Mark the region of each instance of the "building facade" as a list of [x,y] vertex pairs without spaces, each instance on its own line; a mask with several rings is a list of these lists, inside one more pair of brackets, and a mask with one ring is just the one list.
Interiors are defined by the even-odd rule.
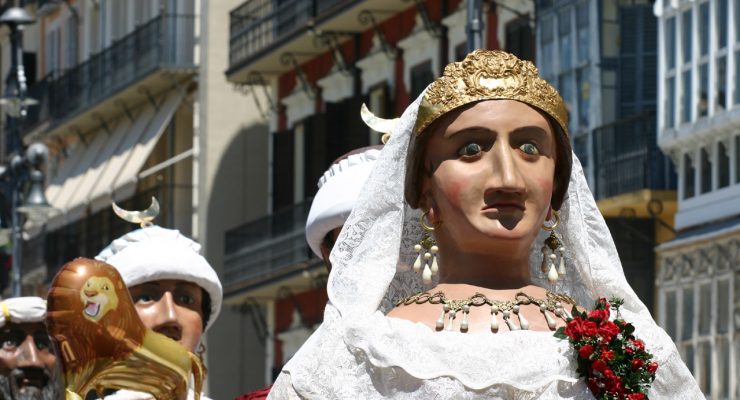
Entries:
[[678,172],[678,207],[674,222],[679,234],[675,239],[658,247],[658,273],[656,279],[659,299],[658,320],[674,340],[682,356],[709,399],[740,399],[740,231],[740,109],[740,3],[731,0],[665,1],[655,2],[654,13],[659,19],[659,68],[658,141],[661,148],[673,161]]
[[590,187],[615,241],[627,279],[649,309],[654,309],[655,245],[674,238],[673,217],[676,207],[675,174],[669,160],[660,152],[656,142],[657,50],[657,33],[658,19],[653,15],[652,1],[598,0],[538,0],[537,5],[537,64],[543,76],[559,90],[569,111],[569,128],[574,151],[583,166]]
[[[312,254],[305,240],[305,223],[318,179],[335,159],[349,150],[381,143],[381,134],[370,130],[360,119],[360,106],[364,103],[378,116],[389,118],[398,116],[442,70],[447,63],[462,59],[467,52],[466,41],[467,6],[465,1],[305,0],[290,2],[247,0],[230,12],[231,25],[228,79],[241,87],[247,97],[254,97],[270,131],[268,172],[269,188],[265,201],[268,211],[266,216],[227,232],[224,283],[227,301],[240,309],[247,321],[259,329],[259,336],[251,339],[263,344],[266,352],[253,354],[240,365],[241,376],[259,376],[263,386],[270,384],[280,370],[321,321],[326,300],[326,269],[321,260]],[[482,15],[485,27],[482,41],[485,48],[507,50],[533,62],[535,55],[534,4],[527,0],[483,2]],[[238,388],[241,392],[257,389],[254,385],[244,384]]]
[[[251,97],[244,96],[222,75],[228,66],[228,12],[240,3],[234,0],[41,0],[24,2],[37,21],[25,29],[24,59],[29,80],[29,95],[40,103],[31,108],[22,130],[24,140],[44,140],[52,154],[46,168],[46,197],[59,213],[45,221],[28,221],[25,226],[23,281],[25,295],[37,294],[44,297],[51,279],[62,264],[78,256],[93,257],[117,236],[139,227],[123,222],[111,212],[111,201],[127,209],[147,209],[153,196],[159,200],[162,210],[155,223],[167,228],[175,228],[203,244],[203,254],[223,278],[224,232],[266,213],[268,129]],[[214,364],[238,365],[240,355],[233,352],[235,326],[239,326],[239,313],[227,305],[207,336],[206,355],[211,393],[218,399],[235,395],[237,390],[215,388],[220,379],[230,379],[229,371],[224,373]],[[9,47],[7,38],[1,38],[3,73],[7,73]],[[243,355],[262,350],[245,344]],[[251,325],[242,333],[248,337],[255,336]]]

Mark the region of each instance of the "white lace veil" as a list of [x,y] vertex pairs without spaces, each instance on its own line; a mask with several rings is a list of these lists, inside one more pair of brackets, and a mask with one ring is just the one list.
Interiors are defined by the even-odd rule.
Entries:
[[[405,112],[384,149],[338,239],[331,255],[333,268],[328,283],[329,302],[326,308],[324,323],[285,367],[271,394],[272,398],[287,398],[295,394],[307,398],[592,398],[576,371],[575,357],[567,342],[554,338],[551,332],[516,331],[499,334],[481,333],[435,332],[422,325],[383,316],[398,299],[423,290],[421,278],[410,269],[415,256],[412,246],[420,240],[419,211],[411,209],[404,200],[405,162],[421,96]],[[659,364],[658,377],[651,390],[652,398],[695,399],[701,395],[694,380],[681,360],[671,339],[656,325],[649,312],[626,281],[614,243],[586,182],[580,163],[574,155],[570,185],[561,210],[561,223],[557,231],[566,246],[568,274],[553,289],[573,296],[582,306],[591,306],[595,298],[616,296],[624,299],[623,317],[636,325],[636,335],[645,341]],[[542,234],[531,250],[531,275],[535,285],[549,287],[540,271]]]

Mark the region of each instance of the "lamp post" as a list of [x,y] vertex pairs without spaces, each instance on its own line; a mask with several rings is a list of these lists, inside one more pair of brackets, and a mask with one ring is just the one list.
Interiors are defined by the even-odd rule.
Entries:
[[[0,99],[0,103],[5,109],[7,114],[6,125],[6,139],[8,159],[8,165],[0,169],[0,175],[5,181],[5,194],[10,198],[12,251],[11,290],[13,297],[21,296],[22,244],[22,234],[23,214],[27,214],[39,207],[48,207],[43,191],[44,175],[39,169],[48,156],[48,150],[43,143],[34,143],[25,150],[21,137],[21,128],[29,106],[37,104],[35,100],[26,97],[27,92],[26,79],[23,63],[22,36],[23,27],[36,21],[25,9],[18,7],[10,7],[0,17],[0,24],[7,25],[10,31],[11,53],[11,66],[7,77],[5,95]],[[24,190],[30,179],[31,195],[24,200]]]

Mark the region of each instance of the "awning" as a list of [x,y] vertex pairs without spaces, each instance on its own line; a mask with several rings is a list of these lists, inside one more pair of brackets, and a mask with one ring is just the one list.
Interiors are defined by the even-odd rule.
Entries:
[[76,221],[83,217],[88,209],[93,213],[109,206],[113,199],[120,200],[130,197],[135,191],[138,174],[164,131],[169,124],[182,99],[181,93],[173,92],[163,99],[156,108],[151,105],[144,105],[131,120],[123,118],[109,132],[99,131],[87,146],[81,147],[70,157],[51,182],[46,191],[47,198],[52,206],[62,211],[60,215],[47,221],[47,230],[52,230]]

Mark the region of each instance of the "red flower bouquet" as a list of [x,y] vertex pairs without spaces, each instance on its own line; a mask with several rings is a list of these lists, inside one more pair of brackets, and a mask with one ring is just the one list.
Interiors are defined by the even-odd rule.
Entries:
[[[654,380],[658,364],[652,361],[652,355],[645,351],[645,344],[633,335],[635,327],[622,319],[618,311],[623,301],[613,298],[610,304],[604,297],[596,301],[595,308],[587,313],[578,311],[574,308],[572,312],[573,318],[567,320],[567,326],[557,330],[554,336],[570,341],[577,353],[578,365],[577,372],[586,379],[587,386],[598,400],[648,400],[647,392],[650,385]],[[615,312],[615,319],[611,322],[610,317],[612,308]]]

